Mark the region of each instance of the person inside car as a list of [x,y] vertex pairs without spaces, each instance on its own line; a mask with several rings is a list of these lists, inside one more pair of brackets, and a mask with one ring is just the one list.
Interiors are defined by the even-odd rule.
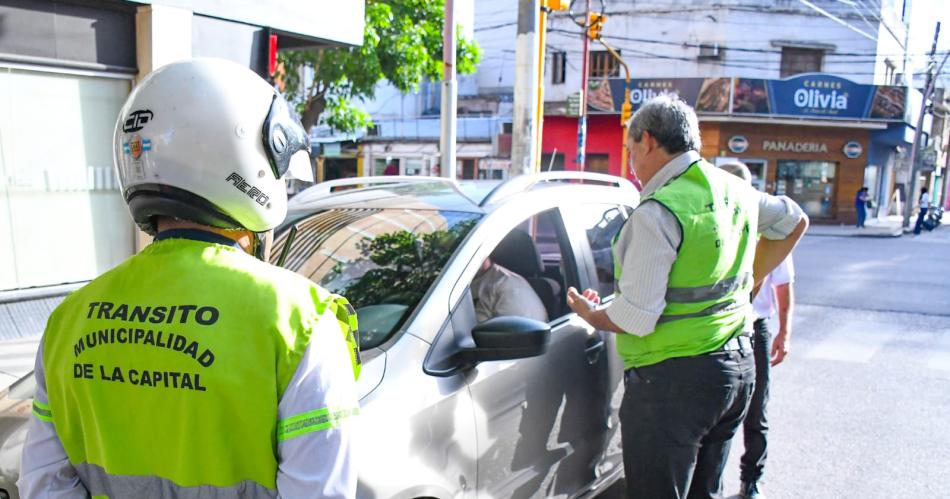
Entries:
[[526,279],[520,275],[492,261],[490,257],[485,260],[472,282],[471,289],[475,307],[477,322],[481,323],[491,318],[506,315],[524,317],[544,322],[548,321],[547,313],[543,303]]

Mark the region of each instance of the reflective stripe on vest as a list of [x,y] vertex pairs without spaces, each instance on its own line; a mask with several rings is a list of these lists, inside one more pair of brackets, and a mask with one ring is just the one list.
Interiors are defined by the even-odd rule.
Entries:
[[44,404],[34,399],[33,404],[33,415],[42,421],[47,422],[52,422],[52,413],[50,407],[46,404]]
[[[309,344],[318,321],[338,321],[347,343],[355,377],[359,372],[356,320],[348,302],[296,274],[264,263],[230,246],[185,238],[159,240],[66,298],[49,319],[42,352],[47,382],[48,404],[34,404],[37,417],[51,417],[70,462],[75,466],[98,467],[111,483],[149,483],[162,490],[183,490],[183,497],[199,496],[191,490],[213,491],[208,497],[271,496],[276,488],[279,403]],[[311,434],[321,428],[315,423],[304,428]],[[338,425],[344,415],[335,413],[330,420]]]
[[[617,349],[627,368],[651,365],[670,358],[694,356],[715,350],[746,327],[752,283],[752,267],[757,221],[757,193],[739,179],[699,160],[691,165],[680,175],[641,201],[641,205],[651,201],[659,203],[677,219],[682,230],[681,243],[670,271],[665,297],[666,305],[652,333],[642,336],[626,334],[618,336]],[[619,282],[622,269],[622,253],[614,244],[615,276]]]
[[136,475],[113,475],[106,472],[102,467],[87,463],[73,465],[84,486],[93,498],[100,497],[115,499],[121,498],[148,499],[163,499],[167,498],[192,499],[269,499],[277,498],[277,490],[268,489],[253,481],[248,480],[229,486],[220,486],[202,485],[189,487],[181,486],[167,479],[156,476]]
[[752,278],[752,274],[747,272],[739,275],[721,280],[711,285],[685,288],[668,288],[664,299],[669,303],[689,303],[719,300],[734,293],[742,288],[751,286]]

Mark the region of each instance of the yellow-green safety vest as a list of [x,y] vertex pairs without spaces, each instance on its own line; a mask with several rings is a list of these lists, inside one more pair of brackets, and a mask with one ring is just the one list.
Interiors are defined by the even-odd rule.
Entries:
[[356,316],[348,302],[294,273],[266,264],[222,241],[170,238],[154,242],[136,255],[67,297],[49,318],[42,351],[49,404],[34,402],[34,415],[53,424],[69,459],[92,496],[142,496],[134,492],[159,491],[158,496],[197,497],[272,497],[276,495],[277,441],[332,427],[359,409],[354,407],[320,408],[279,421],[277,407],[311,339],[317,321],[339,320],[348,345],[355,376],[359,374]]
[[[754,191],[740,179],[703,161],[696,161],[686,171],[641,201],[659,203],[673,214],[681,227],[682,239],[670,272],[665,299],[666,305],[652,333],[642,337],[631,334],[618,335],[617,350],[627,368],[648,366],[672,358],[695,356],[713,351],[744,330],[750,311],[750,295],[753,285],[752,266],[757,238],[758,206]],[[621,255],[614,241],[615,278],[619,282],[622,266]]]

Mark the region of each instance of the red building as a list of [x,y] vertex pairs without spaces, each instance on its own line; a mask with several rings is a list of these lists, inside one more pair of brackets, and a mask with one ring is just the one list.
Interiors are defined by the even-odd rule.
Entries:
[[[588,119],[586,157],[587,171],[610,174],[620,176],[621,164],[623,129],[620,123],[619,115],[590,115]],[[541,166],[543,170],[578,170],[577,162],[578,118],[565,116],[545,116],[542,131],[542,153]],[[628,171],[628,176],[633,175]]]

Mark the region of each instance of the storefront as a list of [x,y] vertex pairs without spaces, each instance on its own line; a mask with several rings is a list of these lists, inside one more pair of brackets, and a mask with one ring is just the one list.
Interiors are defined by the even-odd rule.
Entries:
[[832,128],[817,126],[711,122],[700,123],[704,142],[702,155],[716,164],[738,160],[748,165],[753,174],[754,182],[759,189],[775,194],[786,195],[798,202],[813,221],[852,223],[856,218],[854,196],[864,184],[870,130],[857,128]]
[[214,0],[183,2],[176,0],[107,1],[89,0],[0,0],[0,259],[0,318],[0,340],[39,335],[48,315],[64,294],[118,264],[151,240],[137,232],[124,204],[114,172],[112,153],[114,127],[120,109],[137,80],[159,66],[181,59],[202,56],[227,58],[266,75],[269,37],[276,33],[280,47],[362,43],[364,3],[359,0],[339,0],[336,15],[328,17],[321,10],[304,5],[277,7],[276,2],[259,2],[241,9],[231,9]]
[[[635,112],[644,102],[658,95],[674,95],[694,107],[699,117],[703,144],[701,155],[717,164],[738,159],[748,164],[754,173],[756,187],[769,192],[787,195],[799,202],[814,221],[821,223],[852,223],[856,218],[854,195],[865,185],[867,171],[871,171],[875,185],[881,185],[882,170],[868,161],[872,134],[886,131],[890,125],[904,122],[908,91],[904,87],[863,85],[829,74],[808,74],[782,80],[735,78],[665,78],[632,80],[630,84],[631,103]],[[619,119],[626,83],[622,78],[591,80],[588,95],[587,170],[620,175],[623,132]],[[542,170],[549,164],[568,170],[576,169],[577,117],[545,116],[542,145]]]

